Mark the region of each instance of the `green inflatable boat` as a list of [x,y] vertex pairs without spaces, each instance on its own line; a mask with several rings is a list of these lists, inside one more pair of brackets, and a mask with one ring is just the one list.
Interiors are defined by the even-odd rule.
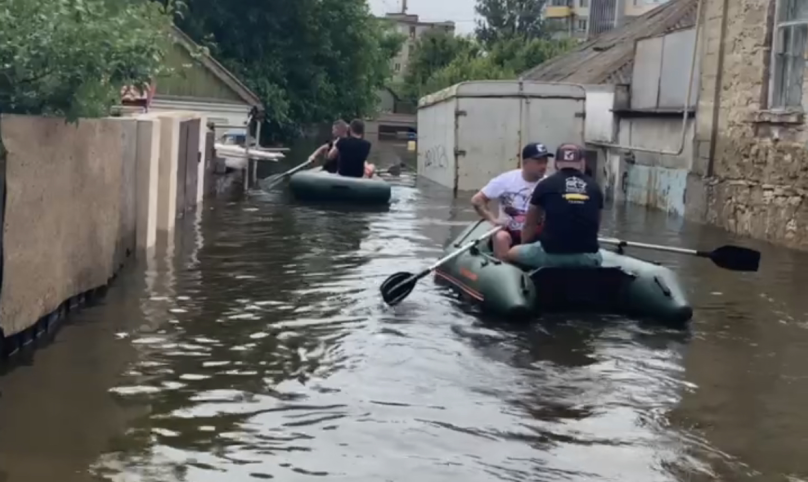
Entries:
[[[691,319],[693,312],[674,273],[666,267],[602,249],[603,263],[599,268],[568,268],[548,267],[529,271],[494,258],[489,240],[447,262],[435,271],[436,278],[480,304],[484,311],[507,318],[524,318],[550,312],[595,312],[607,314],[620,314],[658,321],[666,324],[683,325]],[[445,254],[453,252],[462,245],[483,235],[494,227],[488,222],[474,222],[446,247]]]
[[391,196],[391,185],[378,178],[352,178],[329,173],[318,169],[298,172],[289,177],[289,187],[291,192],[297,199],[305,201],[322,201],[356,203],[367,205],[380,205],[389,203]]

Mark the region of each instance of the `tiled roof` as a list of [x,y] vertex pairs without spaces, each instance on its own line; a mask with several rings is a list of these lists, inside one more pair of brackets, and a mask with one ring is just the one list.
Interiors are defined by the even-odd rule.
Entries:
[[621,28],[610,31],[582,44],[572,51],[548,61],[522,74],[521,78],[525,80],[578,83],[585,84],[630,84],[632,73],[635,44],[637,40],[661,35],[673,31],[693,27],[699,0],[671,0],[670,2],[633,19]]

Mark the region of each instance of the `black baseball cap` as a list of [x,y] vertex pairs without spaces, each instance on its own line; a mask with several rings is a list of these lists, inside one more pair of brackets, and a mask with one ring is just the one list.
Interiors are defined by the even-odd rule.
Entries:
[[522,160],[531,159],[552,158],[553,156],[546,147],[546,146],[540,143],[527,143],[522,150],[522,156]]
[[566,143],[559,146],[557,149],[555,158],[557,162],[582,162],[585,158],[583,149],[578,145],[570,143]]

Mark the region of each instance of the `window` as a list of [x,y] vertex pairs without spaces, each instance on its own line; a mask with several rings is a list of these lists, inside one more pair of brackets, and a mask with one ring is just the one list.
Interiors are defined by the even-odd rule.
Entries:
[[409,29],[409,36],[411,39],[415,39],[416,35],[416,27],[414,26],[410,26]]
[[583,8],[588,8],[589,6],[589,0],[579,0],[580,7]]
[[395,63],[394,67],[394,71],[397,73],[399,73],[401,70],[401,64],[399,63]]
[[774,109],[801,109],[803,97],[803,81],[806,64],[806,39],[808,39],[808,3],[804,0],[778,0],[776,22],[774,31],[770,107]]
[[582,18],[577,20],[577,30],[582,32],[586,32],[587,30],[588,25],[588,21],[586,18]]

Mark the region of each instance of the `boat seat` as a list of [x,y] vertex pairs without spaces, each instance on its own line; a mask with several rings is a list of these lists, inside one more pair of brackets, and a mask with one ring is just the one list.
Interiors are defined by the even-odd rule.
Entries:
[[529,272],[529,276],[535,284],[538,305],[544,311],[568,310],[573,309],[577,311],[593,311],[617,313],[624,311],[627,304],[626,296],[629,285],[635,280],[634,276],[617,267],[603,268],[571,267],[546,267]]

